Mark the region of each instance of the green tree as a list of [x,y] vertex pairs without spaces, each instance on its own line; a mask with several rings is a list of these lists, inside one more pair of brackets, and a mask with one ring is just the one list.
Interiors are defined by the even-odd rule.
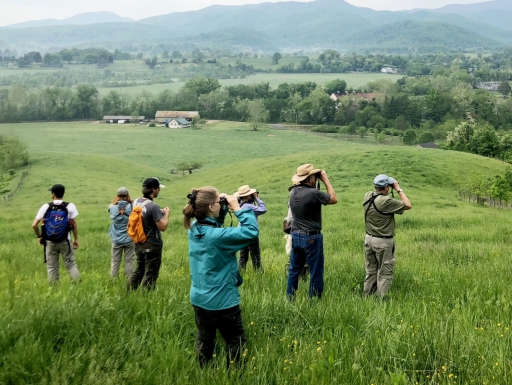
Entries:
[[344,94],[347,86],[347,84],[344,80],[336,79],[332,81],[327,83],[324,87],[326,93],[330,95],[334,93]]
[[378,134],[376,140],[380,143],[384,143],[386,139],[386,135],[383,131],[382,133]]
[[197,95],[207,94],[220,88],[221,86],[218,80],[213,78],[198,77],[190,79],[185,83],[183,87],[192,91]]
[[254,131],[257,131],[260,124],[266,122],[268,119],[269,113],[266,109],[264,105],[263,100],[256,100],[252,101],[249,101],[248,106],[249,115],[252,126]]
[[282,57],[282,55],[278,52],[276,52],[272,55],[271,60],[272,58],[272,63],[277,65],[279,61]]
[[429,132],[422,132],[419,136],[417,140],[417,143],[421,144],[424,143],[434,142],[435,139],[433,134]]
[[470,144],[476,127],[476,123],[472,116],[468,114],[467,119],[456,126],[454,130],[447,133],[448,148],[453,150],[462,151],[470,151]]
[[508,96],[511,92],[512,88],[508,80],[504,80],[499,84],[498,88],[498,92],[500,92],[504,97]]
[[506,203],[510,200],[511,196],[510,186],[506,178],[496,175],[495,179],[489,190],[489,195],[496,200],[498,200],[502,203]]
[[94,86],[85,84],[79,84],[76,88],[76,97],[77,107],[81,118],[86,119],[93,117],[93,113],[98,93],[98,90]]
[[10,169],[14,169],[21,166],[27,165],[29,160],[28,151],[27,152],[28,147],[25,143],[21,142],[18,137],[7,137],[3,135],[0,135],[0,171],[5,172]]
[[410,129],[406,131],[405,132],[403,136],[403,143],[407,145],[414,145],[416,142],[416,133],[414,130]]
[[364,138],[367,132],[367,128],[363,126],[358,129],[358,133],[361,139]]

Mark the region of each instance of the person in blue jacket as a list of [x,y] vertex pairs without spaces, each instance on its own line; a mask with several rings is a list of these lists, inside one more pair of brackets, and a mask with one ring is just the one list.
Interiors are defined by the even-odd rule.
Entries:
[[[240,208],[237,198],[231,195],[221,194],[213,187],[203,187],[192,191],[188,196],[188,203],[183,210],[184,220],[184,227],[188,229],[189,257],[192,284],[191,282],[190,299],[194,309],[197,328],[196,346],[200,365],[204,366],[212,361],[215,344],[216,331],[218,330],[226,343],[227,366],[240,360],[241,353],[245,349],[246,339],[240,305],[240,295],[237,287],[243,283],[239,273],[237,261],[237,251],[245,247],[259,235],[258,223],[252,210]],[[240,227],[222,228],[228,208],[233,211],[240,223]]]
[[111,278],[118,278],[122,257],[124,251],[124,273],[126,277],[130,277],[133,271],[135,251],[135,246],[127,232],[128,219],[132,209],[132,200],[126,187],[120,187],[117,191],[116,195],[108,209],[112,222],[109,229],[109,236],[111,237],[112,247],[111,272]]

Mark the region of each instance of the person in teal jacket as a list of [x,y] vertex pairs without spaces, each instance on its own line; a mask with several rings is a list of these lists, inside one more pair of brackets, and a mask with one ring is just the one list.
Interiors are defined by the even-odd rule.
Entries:
[[[204,187],[192,190],[188,197],[188,203],[183,210],[184,226],[188,229],[189,257],[192,284],[191,282],[190,299],[194,309],[197,328],[196,346],[200,364],[202,367],[211,362],[214,353],[216,331],[218,330],[226,343],[227,366],[240,360],[241,352],[245,349],[246,339],[240,305],[240,295],[238,289],[242,282],[237,263],[237,252],[259,236],[258,224],[252,209],[241,209],[236,197],[219,193],[215,187]],[[228,208],[232,210],[239,221],[240,227],[222,228]]]

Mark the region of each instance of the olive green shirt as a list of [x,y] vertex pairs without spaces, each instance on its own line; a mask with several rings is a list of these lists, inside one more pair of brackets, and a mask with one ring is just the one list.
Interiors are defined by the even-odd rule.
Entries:
[[[365,194],[364,203],[365,223],[366,234],[378,237],[390,237],[394,236],[395,223],[394,214],[402,215],[405,209],[405,205],[403,201],[395,199],[376,191],[370,191]],[[375,205],[371,203],[372,196],[376,196],[374,201]]]

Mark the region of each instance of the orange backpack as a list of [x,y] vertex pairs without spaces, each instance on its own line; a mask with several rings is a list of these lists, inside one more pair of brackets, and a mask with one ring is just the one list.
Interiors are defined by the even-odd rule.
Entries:
[[142,219],[143,215],[143,209],[146,204],[152,200],[148,199],[141,202],[136,201],[137,203],[134,204],[128,220],[127,232],[133,242],[138,244],[146,242],[147,236],[144,231]]

